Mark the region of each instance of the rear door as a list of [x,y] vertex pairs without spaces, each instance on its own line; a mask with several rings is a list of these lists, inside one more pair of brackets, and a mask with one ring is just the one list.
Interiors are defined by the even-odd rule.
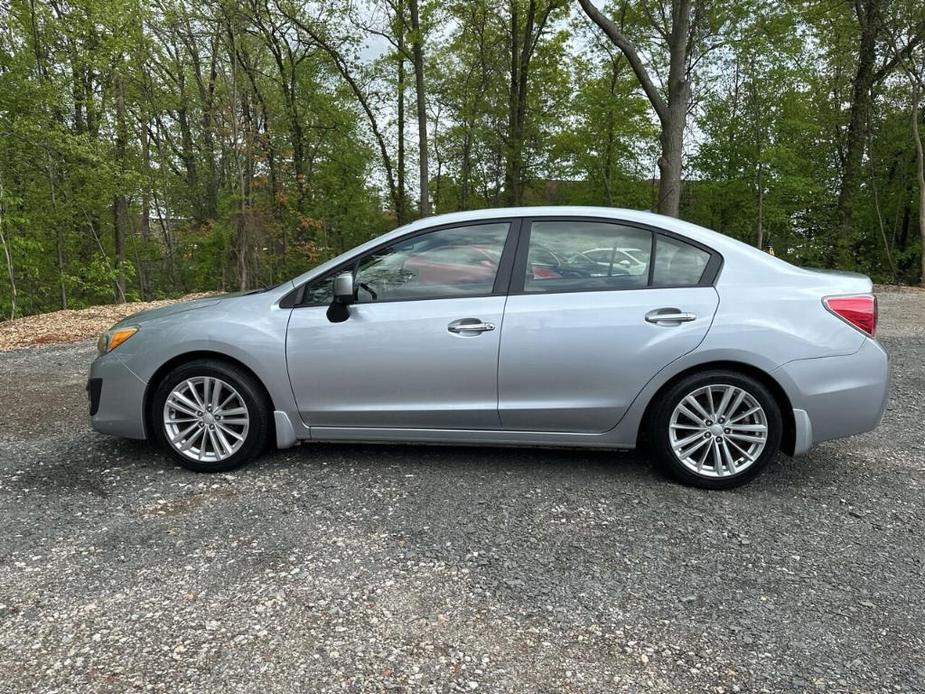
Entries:
[[[722,259],[710,250],[660,231],[607,220],[583,218],[545,218],[524,222],[505,312],[499,359],[499,413],[503,429],[597,433],[613,428],[649,379],[670,362],[696,348],[705,337],[719,301],[712,284]],[[611,249],[609,261],[601,249]]]

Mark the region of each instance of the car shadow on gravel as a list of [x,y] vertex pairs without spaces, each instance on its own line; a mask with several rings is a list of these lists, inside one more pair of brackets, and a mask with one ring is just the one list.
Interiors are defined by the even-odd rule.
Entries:
[[[306,443],[291,449],[269,451],[255,462],[231,472],[240,482],[257,481],[279,474],[315,482],[324,477],[333,482],[346,483],[345,471],[362,476],[367,483],[413,475],[460,482],[511,477],[518,485],[536,482],[577,485],[606,482],[608,488],[662,487],[662,483],[700,495],[711,493],[679,486],[658,473],[644,451],[403,444]],[[106,479],[164,474],[167,480],[183,479],[205,481],[210,475],[198,475],[180,468],[170,457],[147,441],[111,438],[90,432],[69,441],[68,449],[51,456],[40,442],[29,446],[36,451],[19,450],[18,458],[35,460],[39,463],[23,467],[7,480],[9,487],[50,489],[108,496]],[[791,495],[809,487],[853,487],[863,485],[863,477],[851,482],[851,472],[861,469],[855,455],[835,446],[824,446],[796,460],[780,454],[760,476],[742,489],[754,494]],[[14,462],[10,470],[20,467]]]
[[643,454],[632,451],[592,450],[531,447],[507,447],[406,444],[307,443],[297,448],[272,453],[255,462],[254,467],[288,465],[295,469],[307,465],[344,465],[374,473],[387,469],[424,474],[444,474],[461,475],[487,473],[509,473],[528,476],[537,475],[544,477],[569,475],[578,472],[584,474],[625,476],[633,479],[658,478],[649,461]]

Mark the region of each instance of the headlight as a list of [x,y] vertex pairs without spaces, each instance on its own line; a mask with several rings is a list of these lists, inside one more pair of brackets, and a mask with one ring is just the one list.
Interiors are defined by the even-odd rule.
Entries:
[[125,327],[117,329],[111,329],[103,333],[98,340],[97,347],[100,354],[105,354],[111,351],[133,336],[138,331],[138,327]]

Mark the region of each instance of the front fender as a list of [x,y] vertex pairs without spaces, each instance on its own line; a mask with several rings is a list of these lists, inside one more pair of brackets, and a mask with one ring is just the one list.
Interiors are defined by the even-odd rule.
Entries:
[[292,413],[296,408],[287,372],[285,351],[286,331],[291,310],[242,297],[203,310],[175,315],[147,322],[139,329],[139,339],[128,340],[119,350],[119,357],[130,370],[150,387],[151,381],[165,365],[186,355],[198,354],[224,356],[240,363],[252,371],[262,383],[270,395],[274,410]]

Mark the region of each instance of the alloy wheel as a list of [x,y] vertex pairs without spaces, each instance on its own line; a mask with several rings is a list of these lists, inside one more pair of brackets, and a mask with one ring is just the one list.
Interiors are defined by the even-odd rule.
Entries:
[[681,399],[672,412],[669,423],[669,439],[672,452],[687,469],[699,476],[713,478],[732,476],[743,472],[755,463],[764,451],[768,438],[768,421],[766,413],[755,397],[741,387],[725,384],[717,384],[699,387]]
[[163,412],[163,424],[168,442],[177,451],[190,460],[204,462],[217,462],[226,460],[239,450],[247,438],[250,422],[248,407],[240,394],[230,383],[216,377],[202,376],[183,380],[172,389],[165,402]]

